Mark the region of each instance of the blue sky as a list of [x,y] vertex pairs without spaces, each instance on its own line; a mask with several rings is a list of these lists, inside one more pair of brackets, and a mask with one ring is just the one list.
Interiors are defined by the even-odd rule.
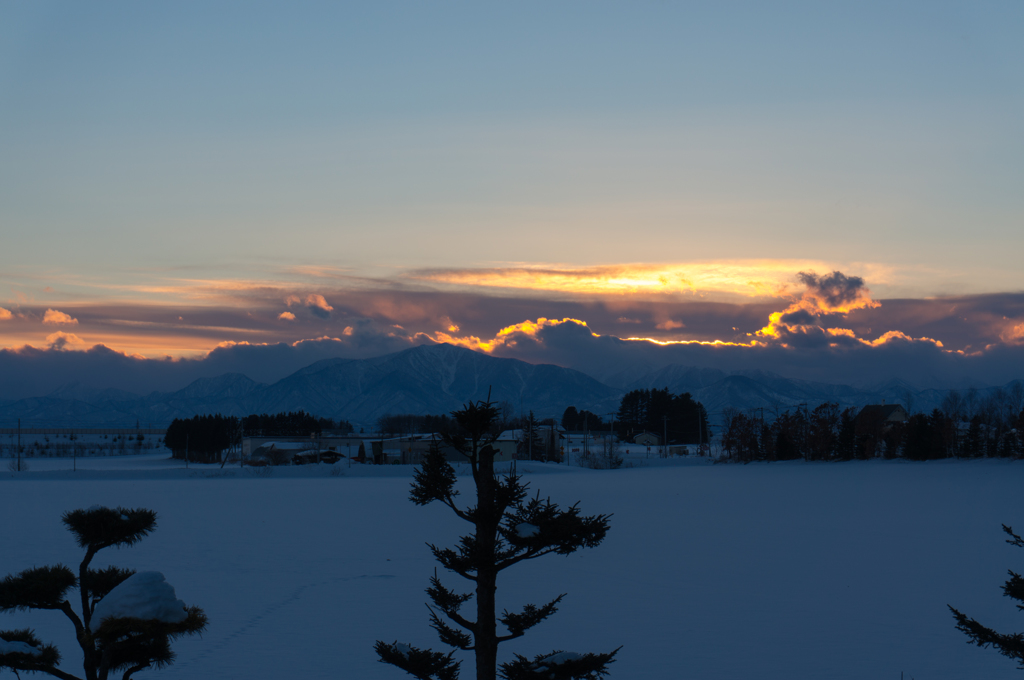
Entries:
[[[485,340],[507,326],[552,315],[552,300],[620,310],[662,304],[641,334],[666,340],[739,341],[768,322],[694,332],[698,311],[685,320],[670,307],[702,299],[785,309],[802,295],[800,270],[862,277],[875,300],[906,300],[1021,293],[1024,244],[1024,6],[1018,2],[786,3],[373,3],[366,6],[332,3],[38,3],[0,4],[0,310],[1,347],[52,346],[55,328],[75,335],[76,347],[101,343],[119,351],[194,356],[225,342],[288,341],[338,335],[365,318],[433,335],[468,323]],[[314,294],[340,310],[333,325],[283,324],[288,297]],[[475,317],[441,292],[522,301],[500,318]],[[975,350],[992,340],[1015,343],[1021,318],[1003,315],[1000,327],[954,345]],[[660,289],[584,290],[596,272],[627,281],[672,279]],[[242,322],[216,321],[245,304],[282,327],[269,336]],[[435,295],[433,316],[403,311],[395,290]],[[862,337],[872,340],[919,322],[890,316],[864,326]],[[78,320],[74,325],[43,322],[48,308]],[[154,336],[110,331],[159,324]],[[533,270],[570,272],[538,285]],[[347,304],[372,291],[374,306]],[[596,332],[627,335],[609,324]]]

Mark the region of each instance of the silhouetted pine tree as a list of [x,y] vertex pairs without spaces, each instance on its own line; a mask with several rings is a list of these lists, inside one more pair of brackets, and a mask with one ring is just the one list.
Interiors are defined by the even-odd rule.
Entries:
[[[1021,663],[1021,668],[1024,669],[1024,633],[1001,634],[968,617],[953,607],[949,606],[957,622],[957,628],[963,632],[970,638],[969,642],[980,647],[992,646],[1002,654]],[[1021,603],[1017,605],[1018,609],[1024,610],[1024,577],[1010,570],[1010,577],[1002,587],[1005,595]],[[1003,531],[1011,537],[1006,542],[1018,547],[1024,547],[1024,539],[1013,532],[1011,527],[1003,525]]]
[[[443,436],[446,444],[466,456],[471,465],[476,491],[476,504],[465,509],[456,504],[455,471],[436,447],[416,473],[410,499],[419,506],[438,501],[475,528],[471,534],[462,537],[455,549],[429,546],[440,565],[475,584],[476,616],[474,621],[461,614],[461,608],[475,596],[446,588],[435,573],[426,592],[431,600],[431,625],[445,645],[475,653],[476,680],[494,680],[498,675],[497,652],[499,644],[523,636],[525,632],[554,614],[564,594],[541,606],[527,604],[521,611],[497,613],[495,598],[498,573],[520,562],[553,553],[567,555],[585,547],[594,547],[604,539],[608,528],[608,515],[581,516],[576,504],[564,510],[537,495],[527,499],[527,487],[514,472],[498,477],[494,471],[495,450],[491,445],[497,433],[492,430],[499,414],[489,401],[472,403],[452,413],[459,429]],[[500,676],[507,679],[594,680],[607,675],[607,667],[618,650],[607,653],[578,655],[558,651],[529,660],[523,657],[501,665]],[[447,654],[403,644],[378,641],[375,646],[381,661],[397,666],[420,680],[457,680],[461,663]],[[499,622],[508,633],[499,634]]]
[[[134,570],[109,567],[96,571],[89,566],[94,556],[104,548],[131,546],[150,533],[156,526],[156,515],[152,510],[96,507],[86,510],[75,510],[64,514],[63,522],[86,551],[77,575],[65,565],[34,567],[0,580],[0,612],[35,609],[62,611],[73,624],[83,654],[84,680],[106,680],[111,672],[123,672],[121,680],[128,680],[134,673],[146,668],[169,665],[175,658],[169,643],[179,636],[200,633],[205,627],[208,619],[199,607],[184,608],[179,622],[166,622],[154,619],[104,617],[100,622],[93,622],[93,615],[98,604],[119,585],[135,574]],[[42,644],[29,629],[0,631],[0,640],[15,644],[0,645],[0,667],[14,671],[41,672],[66,680],[81,680],[77,677],[59,668],[60,654],[54,645]],[[80,612],[76,612],[67,596],[76,586],[79,590]]]

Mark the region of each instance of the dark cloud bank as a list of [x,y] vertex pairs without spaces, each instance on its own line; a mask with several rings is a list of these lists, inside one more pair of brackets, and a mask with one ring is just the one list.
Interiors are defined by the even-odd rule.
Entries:
[[[922,388],[947,388],[1004,384],[1024,376],[1024,346],[1001,344],[971,356],[945,351],[931,342],[894,339],[874,348],[849,339],[829,337],[816,328],[786,339],[790,347],[773,346],[757,347],[688,344],[662,345],[640,341],[627,341],[611,335],[594,336],[587,326],[569,322],[540,329],[536,334],[515,333],[493,353],[497,356],[516,358],[533,363],[551,363],[580,370],[612,385],[624,385],[654,370],[673,364],[733,371],[755,369],[770,371],[794,379],[872,386],[898,379]],[[0,351],[0,399],[8,400],[45,395],[74,381],[94,388],[123,390],[138,394],[179,389],[198,378],[238,372],[260,382],[271,383],[309,364],[328,358],[368,358],[431,342],[423,336],[366,321],[353,326],[350,334],[340,338],[260,345],[239,344],[220,347],[201,359],[166,360],[133,358],[98,345],[86,351],[26,348]]]

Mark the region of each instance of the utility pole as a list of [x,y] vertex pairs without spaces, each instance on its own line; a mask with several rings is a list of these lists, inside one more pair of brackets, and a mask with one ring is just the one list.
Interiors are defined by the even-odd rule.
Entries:
[[663,442],[663,458],[667,457],[668,451],[667,426],[667,416],[663,416],[663,433],[664,437]]
[[615,448],[617,439],[614,426],[616,413],[603,414],[611,418],[610,423],[610,429],[608,434],[609,446],[606,460],[610,461],[615,455]]
[[760,412],[760,428],[758,434],[758,439],[761,451],[761,454],[767,456],[767,448],[766,444],[764,440],[764,426],[763,407],[757,407]]
[[697,406],[698,430],[698,454],[702,456],[703,454],[703,427],[702,406],[698,401]]
[[186,434],[186,446],[185,457],[186,469],[188,468],[189,458],[189,436],[190,435]]
[[19,417],[18,422],[18,433],[17,456],[17,471],[20,472],[21,470],[21,423]]
[[532,446],[533,424],[533,415],[531,410],[530,419],[528,423],[529,427],[528,432],[528,458],[531,462],[533,460],[532,455]]

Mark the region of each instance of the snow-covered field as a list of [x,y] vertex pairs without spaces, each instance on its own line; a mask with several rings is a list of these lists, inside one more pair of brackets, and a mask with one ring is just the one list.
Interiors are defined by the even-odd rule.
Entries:
[[[1024,529],[1024,463],[999,461],[879,462],[832,464],[711,465],[693,460],[681,465],[599,471],[534,464],[520,466],[533,488],[566,505],[578,500],[587,513],[613,513],[610,536],[600,547],[565,558],[553,556],[511,569],[499,582],[499,605],[513,608],[568,592],[560,612],[520,640],[503,645],[505,659],[518,652],[607,650],[623,645],[611,677],[625,679],[831,679],[1006,680],[1021,677],[1012,660],[967,645],[946,608],[947,602],[1003,631],[1024,630],[1024,617],[999,590],[1009,568],[1024,569],[1024,551],[1004,544],[1000,522]],[[88,459],[86,470],[64,471],[66,461],[32,459],[32,471],[16,475],[0,469],[0,575],[57,561],[76,566],[81,554],[60,521],[61,512],[96,504],[154,508],[160,528],[136,547],[101,552],[100,562],[163,572],[183,601],[204,607],[211,623],[203,638],[178,641],[176,665],[136,676],[174,678],[403,678],[407,675],[375,661],[375,639],[441,647],[427,624],[424,589],[435,565],[424,542],[450,544],[462,527],[443,506],[417,507],[407,500],[411,468],[397,466],[276,469],[267,474],[213,466],[184,469],[180,461],[143,456]],[[69,627],[58,612],[0,615],[0,628],[33,626],[44,640],[57,642],[71,668],[81,669]],[[463,586],[450,574],[448,585]]]

